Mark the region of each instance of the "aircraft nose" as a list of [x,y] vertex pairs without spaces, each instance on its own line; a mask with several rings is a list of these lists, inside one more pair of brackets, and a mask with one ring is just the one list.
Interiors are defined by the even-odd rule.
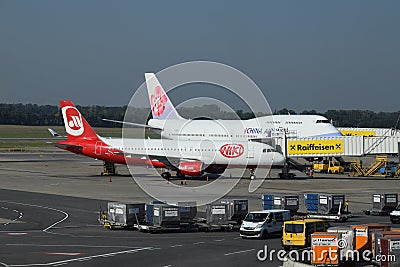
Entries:
[[283,165],[285,161],[285,157],[280,153],[276,152],[275,151],[273,161],[273,165]]

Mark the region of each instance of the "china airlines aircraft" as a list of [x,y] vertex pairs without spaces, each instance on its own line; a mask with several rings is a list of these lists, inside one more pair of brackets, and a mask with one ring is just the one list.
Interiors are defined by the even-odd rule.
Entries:
[[154,73],[145,73],[146,82],[153,118],[148,121],[148,128],[161,130],[161,135],[169,139],[192,140],[206,139],[217,140],[225,140],[229,139],[238,140],[261,139],[275,137],[282,137],[285,132],[287,137],[292,138],[314,137],[335,136],[343,136],[330,122],[327,118],[319,115],[276,115],[266,116],[245,120],[190,120],[182,118],[176,110]]
[[[283,155],[277,152],[269,145],[257,142],[245,141],[230,142],[225,140],[205,141],[183,141],[159,139],[103,138],[98,136],[71,101],[65,101],[61,100],[60,104],[68,139],[56,142],[56,146],[64,150],[102,160],[110,163],[140,165],[150,165],[177,172],[177,177],[192,176],[199,176],[205,173],[222,173],[227,167],[244,168],[250,169],[251,174],[250,179],[255,179],[254,170],[257,168],[268,168],[272,165],[281,165],[285,162]],[[171,175],[169,171],[161,173],[163,178],[169,179]]]

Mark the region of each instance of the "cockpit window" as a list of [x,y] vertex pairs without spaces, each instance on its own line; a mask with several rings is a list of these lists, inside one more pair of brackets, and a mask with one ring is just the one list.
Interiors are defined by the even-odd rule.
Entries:
[[328,120],[317,120],[316,123],[328,123],[329,125],[330,121]]

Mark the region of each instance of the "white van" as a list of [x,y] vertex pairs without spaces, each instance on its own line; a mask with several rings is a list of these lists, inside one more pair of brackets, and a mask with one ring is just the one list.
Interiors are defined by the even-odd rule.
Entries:
[[240,230],[240,235],[242,238],[251,237],[259,238],[262,237],[267,237],[268,234],[274,233],[281,232],[284,221],[287,221],[291,219],[289,210],[285,210],[271,209],[273,210],[254,211],[247,214],[241,225]]

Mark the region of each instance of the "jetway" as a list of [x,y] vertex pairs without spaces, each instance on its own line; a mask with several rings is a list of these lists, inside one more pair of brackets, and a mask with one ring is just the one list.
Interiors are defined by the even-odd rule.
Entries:
[[399,154],[399,150],[400,136],[376,136],[372,137],[356,136],[340,136],[338,137],[303,138],[279,138],[275,139],[277,148],[288,158],[311,157],[330,157],[353,156],[358,157],[368,155],[390,154],[392,155]]
[[372,137],[393,136],[400,137],[400,131],[399,129],[389,128],[366,128],[346,127],[337,127],[338,130],[345,136],[357,136]]

